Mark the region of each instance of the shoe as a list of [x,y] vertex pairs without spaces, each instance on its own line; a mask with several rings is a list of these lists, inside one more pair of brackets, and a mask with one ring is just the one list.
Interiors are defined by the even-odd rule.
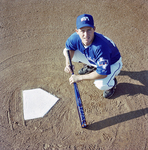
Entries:
[[87,74],[94,71],[95,69],[96,71],[96,68],[92,66],[87,65],[83,65],[85,66],[77,72],[81,75],[86,74]]
[[103,92],[103,97],[106,98],[110,98],[112,95],[113,97],[113,95],[115,92],[117,83],[117,79],[115,78],[114,77],[115,84],[112,88]]

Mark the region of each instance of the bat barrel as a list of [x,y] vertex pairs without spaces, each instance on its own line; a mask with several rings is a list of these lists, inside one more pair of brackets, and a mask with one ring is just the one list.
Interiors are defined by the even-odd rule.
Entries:
[[77,107],[78,112],[81,125],[82,128],[85,128],[87,125],[84,112],[82,103],[78,89],[77,85],[75,82],[74,85],[75,95]]

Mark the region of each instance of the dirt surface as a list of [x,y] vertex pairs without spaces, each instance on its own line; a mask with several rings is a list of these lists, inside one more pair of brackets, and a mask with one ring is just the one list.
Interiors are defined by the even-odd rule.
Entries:
[[[0,3],[0,150],[66,150],[82,150],[148,150],[148,64],[148,0],[81,0],[1,0]],[[81,128],[77,111],[73,86],[69,85],[68,79],[71,75],[64,73],[65,59],[62,53],[65,46],[65,41],[75,30],[75,26],[76,17],[84,12],[93,15],[95,21],[96,31],[105,35],[112,39],[118,47],[121,53],[123,60],[123,67],[121,72],[117,79],[118,81],[117,90],[113,98],[109,100],[102,97],[102,91],[100,91],[94,86],[93,81],[86,81],[78,83],[79,89],[83,103],[85,114],[88,124],[88,128],[84,129]],[[57,104],[53,107],[49,113],[42,118],[32,120],[24,121],[23,113],[22,90],[32,89],[39,87],[55,95],[60,98]],[[82,64],[75,64],[75,73],[82,67]]]

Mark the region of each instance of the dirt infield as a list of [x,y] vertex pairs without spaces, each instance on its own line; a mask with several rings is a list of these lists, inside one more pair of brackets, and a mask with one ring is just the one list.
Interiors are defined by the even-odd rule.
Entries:
[[[40,0],[1,0],[0,3],[0,105],[0,150],[83,150],[148,150],[148,64],[148,0],[97,0]],[[78,85],[83,103],[86,119],[89,126],[85,129],[81,128],[77,112],[73,86],[69,85],[68,78],[71,76],[64,73],[65,59],[62,53],[65,46],[65,41],[75,30],[75,26],[76,17],[84,13],[88,13],[92,15],[95,21],[96,31],[105,35],[112,39],[118,47],[121,53],[123,61],[123,67],[121,72],[117,79],[118,81],[117,90],[113,98],[109,100],[102,97],[102,92],[95,88],[93,81],[89,81],[79,82]],[[55,95],[60,98],[56,105],[42,118],[32,120],[24,121],[23,113],[22,90],[32,89],[39,87]],[[75,64],[75,73],[82,67],[82,64]]]

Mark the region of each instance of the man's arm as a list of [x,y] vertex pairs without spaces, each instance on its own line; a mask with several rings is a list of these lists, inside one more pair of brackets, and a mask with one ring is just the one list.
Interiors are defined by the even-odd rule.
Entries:
[[[64,70],[66,73],[71,73],[72,72],[70,68],[70,65],[68,55],[66,50],[64,53],[64,54],[66,61],[66,66]],[[71,60],[72,59],[74,55],[74,52],[76,51],[70,50],[69,49],[70,55]]]
[[84,80],[89,80],[102,79],[107,77],[107,75],[101,75],[96,72],[95,70],[94,72],[88,73],[90,74],[80,75],[72,75],[69,79],[70,84],[75,83],[73,82],[78,82]]

